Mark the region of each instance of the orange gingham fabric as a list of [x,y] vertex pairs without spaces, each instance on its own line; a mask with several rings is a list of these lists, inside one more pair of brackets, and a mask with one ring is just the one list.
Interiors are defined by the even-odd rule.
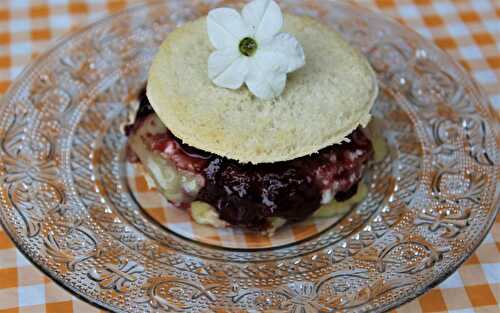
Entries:
[[[487,93],[496,109],[500,111],[500,0],[359,0],[361,5],[374,9],[394,18],[432,40],[466,68]],[[135,0],[38,0],[34,1],[20,0],[0,0],[0,95],[6,91],[10,83],[37,54],[46,50],[54,39],[91,21],[134,4]],[[409,312],[449,312],[458,313],[481,312],[500,312],[500,218],[498,218],[492,230],[483,243],[469,260],[447,280],[421,297],[393,311],[398,313]],[[55,313],[78,312],[91,313],[100,311],[76,298],[58,286],[33,266],[17,251],[4,232],[0,231],[0,313],[29,312],[41,313],[46,312]]]

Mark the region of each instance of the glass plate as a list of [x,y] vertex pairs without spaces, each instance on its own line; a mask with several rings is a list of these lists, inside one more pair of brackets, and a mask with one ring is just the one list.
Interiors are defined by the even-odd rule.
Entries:
[[448,56],[410,30],[354,5],[324,1],[281,0],[284,9],[295,14],[309,15],[330,25],[366,55],[377,72],[381,91],[373,115],[383,120],[382,135],[389,143],[388,157],[371,165],[368,197],[333,225],[301,241],[263,249],[234,249],[206,244],[180,236],[161,225],[140,208],[128,188],[124,148],[127,140],[120,130],[136,103],[136,96],[145,83],[150,62],[158,46],[169,32],[177,26],[203,15],[212,7],[226,5],[241,7],[242,2],[212,0],[198,1],[171,0],[150,3],[103,20],[63,40],[22,73],[1,101],[0,126],[1,220],[8,233],[23,253],[44,272],[73,293],[94,304],[115,312],[221,312],[290,311],[295,312],[384,311],[410,300],[445,279],[474,251],[491,227],[498,209],[499,133],[493,111],[476,85]]

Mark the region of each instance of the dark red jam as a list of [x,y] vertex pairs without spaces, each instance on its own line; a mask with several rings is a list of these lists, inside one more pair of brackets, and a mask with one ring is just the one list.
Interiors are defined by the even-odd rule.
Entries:
[[[312,155],[299,158],[294,160],[269,164],[244,164],[190,147],[185,144],[168,131],[164,134],[156,135],[150,148],[161,152],[174,162],[178,168],[204,175],[205,183],[196,199],[210,204],[217,210],[221,219],[235,225],[258,229],[265,228],[269,217],[280,217],[292,222],[304,220],[320,207],[323,194],[326,190],[331,190],[337,201],[345,201],[355,194],[365,166],[373,155],[372,144],[359,127],[348,136],[349,142],[327,147]],[[128,133],[141,126],[141,120],[154,112],[144,94],[140,97],[141,103],[135,124],[127,128]]]

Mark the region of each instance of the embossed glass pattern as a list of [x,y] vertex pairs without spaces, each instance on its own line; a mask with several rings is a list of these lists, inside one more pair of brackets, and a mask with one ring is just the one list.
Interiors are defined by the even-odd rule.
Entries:
[[297,14],[310,15],[334,27],[367,56],[377,72],[381,89],[373,114],[384,121],[383,134],[389,144],[389,156],[369,168],[369,195],[363,202],[327,230],[306,240],[278,248],[253,251],[222,249],[184,239],[168,231],[143,212],[130,194],[125,174],[124,148],[127,141],[121,130],[136,101],[136,96],[145,83],[150,62],[158,46],[169,32],[178,25],[203,15],[212,7],[229,4],[218,0],[193,2],[171,0],[141,6],[93,25],[64,40],[25,71],[1,101],[0,125],[1,221],[21,251],[39,267],[59,283],[88,301],[115,312],[145,312],[168,311],[206,312],[220,309],[249,311],[276,310],[302,312],[332,312],[341,310],[353,312],[383,311],[412,299],[451,274],[476,248],[492,224],[498,208],[498,147],[500,139],[493,113],[481,92],[465,73],[443,53],[417,35],[379,16],[353,6],[325,1],[287,0],[281,2],[285,10]]

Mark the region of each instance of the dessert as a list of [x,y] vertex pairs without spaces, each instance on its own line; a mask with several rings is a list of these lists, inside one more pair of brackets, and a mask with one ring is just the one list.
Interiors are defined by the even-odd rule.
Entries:
[[[276,2],[269,0],[256,0],[243,9],[243,18],[250,26],[240,25],[236,10],[224,9],[182,26],[170,34],[161,47],[152,64],[146,90],[140,97],[140,107],[134,122],[126,128],[130,149],[138,158],[163,194],[173,205],[190,211],[195,221],[218,227],[235,226],[272,232],[284,223],[302,221],[327,206],[334,209],[336,204],[359,196],[358,188],[365,168],[375,152],[363,129],[370,119],[370,111],[378,91],[374,73],[367,61],[334,31],[311,18],[288,15],[280,16]],[[233,42],[236,36],[240,55],[227,62],[218,60],[234,52],[225,42],[209,32],[215,27]],[[258,33],[264,23],[274,29],[271,33]],[[269,63],[269,68],[254,68]],[[285,33],[280,33],[282,22]]]

